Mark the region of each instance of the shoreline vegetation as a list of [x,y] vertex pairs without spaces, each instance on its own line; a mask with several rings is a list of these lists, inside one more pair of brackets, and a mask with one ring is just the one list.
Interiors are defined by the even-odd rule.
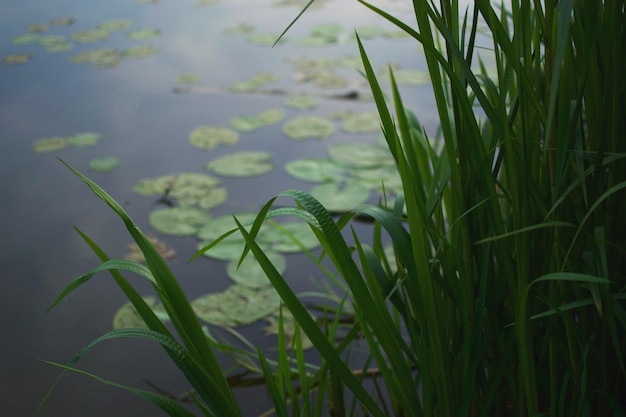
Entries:
[[[167,263],[119,204],[89,178],[62,162],[119,216],[143,254],[147,265],[109,258],[94,241],[76,229],[103,264],[70,283],[50,308],[98,272],[109,272],[148,327],[114,330],[93,341],[67,364],[53,363],[63,371],[40,405],[39,410],[66,372],[76,372],[145,397],[170,416],[238,416],[242,413],[233,395],[232,380],[221,367],[217,354],[226,353],[265,384],[277,416],[569,416],[624,416],[626,321],[626,189],[626,107],[625,94],[626,8],[624,1],[512,0],[507,10],[486,0],[476,0],[468,10],[456,0],[440,0],[435,8],[428,0],[413,0],[414,20],[404,21],[363,0],[357,2],[394,25],[423,46],[441,125],[437,137],[429,137],[396,84],[393,67],[389,69],[391,94],[385,94],[368,58],[367,44],[357,37],[359,51],[381,122],[381,128],[402,180],[403,195],[335,217],[310,194],[290,189],[269,200],[250,224],[235,220],[237,226],[197,252],[194,259],[235,233],[247,242],[241,258],[255,257],[284,303],[278,319],[278,342],[274,358],[243,340],[244,348],[224,344],[206,333]],[[346,291],[319,313],[324,319],[315,320],[255,240],[263,223],[279,216],[290,216],[307,223],[337,271],[335,283]],[[189,381],[191,406],[161,393],[119,385],[74,367],[84,354],[101,342],[130,337],[158,342]],[[172,324],[166,325],[121,273],[138,274],[151,282]],[[373,239],[365,241],[350,228],[354,216],[373,218]],[[368,345],[367,360],[357,369],[352,369],[350,348],[357,339]],[[313,344],[321,359],[314,364],[305,359],[304,342]],[[479,25],[493,38],[488,48],[476,46]],[[288,342],[285,330],[287,313],[297,320],[295,336]],[[383,250],[384,235],[393,243],[393,253]],[[354,322],[349,331],[339,328],[346,316]],[[495,71],[486,71],[486,59],[495,61]],[[311,0],[287,29],[312,5]]]

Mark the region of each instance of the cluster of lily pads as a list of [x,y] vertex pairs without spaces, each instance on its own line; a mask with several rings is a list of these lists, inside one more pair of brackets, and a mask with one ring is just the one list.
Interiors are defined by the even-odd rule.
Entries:
[[83,132],[65,136],[58,136],[42,138],[35,141],[32,145],[33,152],[42,153],[55,152],[68,147],[88,147],[96,145],[101,140],[102,136],[101,134],[93,132]]
[[[27,26],[25,33],[14,38],[12,43],[19,46],[32,45],[39,45],[44,47],[46,51],[56,53],[67,52],[73,49],[74,44],[91,44],[100,42],[108,39],[111,33],[115,32],[126,31],[126,38],[130,40],[141,41],[152,39],[160,35],[160,30],[152,28],[129,30],[133,23],[128,19],[118,19],[103,22],[92,28],[75,31],[68,36],[60,34],[45,34],[50,27],[69,26],[75,24],[77,19],[70,17],[58,17],[47,23],[34,24]],[[69,62],[76,63],[86,63],[101,67],[115,67],[124,58],[137,58],[150,56],[155,54],[160,50],[152,45],[140,45],[121,50],[110,48],[101,48],[88,51],[72,56]],[[3,58],[4,63],[22,63],[28,61],[33,54],[29,52],[9,55]]]

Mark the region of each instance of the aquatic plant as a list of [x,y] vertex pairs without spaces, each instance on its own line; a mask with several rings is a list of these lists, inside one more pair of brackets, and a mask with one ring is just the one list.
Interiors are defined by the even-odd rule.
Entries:
[[194,146],[201,149],[208,150],[215,148],[219,145],[223,145],[227,146],[235,144],[239,139],[239,134],[235,131],[228,128],[217,126],[201,126],[192,131],[189,136],[189,142]]
[[226,155],[212,160],[205,166],[210,170],[219,175],[229,177],[251,177],[265,174],[272,171],[275,166],[272,160],[272,154],[262,151],[245,151]]
[[109,156],[107,157],[99,157],[91,159],[88,164],[89,168],[95,171],[104,172],[108,172],[114,170],[119,167],[121,162],[119,158],[114,156]]
[[294,140],[319,139],[323,139],[331,136],[334,131],[334,124],[330,121],[322,117],[311,115],[305,116],[297,116],[286,122],[283,126],[283,131],[285,135]]

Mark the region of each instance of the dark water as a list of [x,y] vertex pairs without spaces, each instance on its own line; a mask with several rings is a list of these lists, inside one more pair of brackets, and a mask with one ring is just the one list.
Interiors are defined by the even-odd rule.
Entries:
[[[222,0],[216,5],[197,7],[192,0],[167,0],[159,4],[141,4],[131,0],[91,1],[61,0],[16,2],[4,0],[0,3],[0,56],[22,52],[33,53],[30,62],[20,65],[0,64],[0,213],[2,290],[0,294],[0,415],[29,417],[59,372],[39,359],[66,362],[91,340],[111,329],[112,315],[126,300],[107,275],[101,274],[79,289],[48,314],[45,310],[69,281],[99,264],[71,226],[79,226],[113,257],[123,256],[129,239],[119,219],[54,157],[61,157],[99,183],[115,197],[146,232],[153,233],[146,220],[153,200],[132,193],[131,186],[141,179],[178,172],[203,172],[204,163],[217,156],[245,149],[269,150],[275,154],[280,168],[266,176],[244,180],[224,180],[230,199],[213,214],[256,209],[278,192],[293,187],[309,190],[311,185],[287,177],[280,165],[291,159],[324,155],[327,144],[355,140],[374,141],[374,136],[337,134],[323,142],[294,143],[281,134],[280,123],[245,136],[237,146],[206,152],[192,147],[187,141],[188,134],[199,125],[227,125],[228,118],[282,106],[282,98],[276,96],[171,93],[177,75],[191,71],[201,76],[200,86],[216,88],[250,78],[260,71],[276,73],[283,87],[298,89],[286,58],[301,56],[337,56],[358,54],[354,43],[322,48],[305,48],[292,41],[273,49],[250,45],[240,37],[224,34],[224,29],[245,21],[267,31],[280,32],[298,12],[298,7],[272,7],[269,0],[242,1]],[[127,47],[131,42],[119,34],[94,45],[78,45],[69,53],[48,53],[39,45],[12,46],[12,39],[24,33],[26,26],[61,16],[74,16],[78,21],[71,27],[53,27],[46,33],[67,35],[111,19],[132,19],[134,28],[161,28],[162,36],[147,42],[158,46],[161,52],[153,57],[123,61],[115,70],[68,63],[68,57],[83,50],[104,47]],[[97,346],[78,363],[80,368],[115,381],[147,389],[145,378],[176,394],[188,387],[158,346],[147,342],[123,340]],[[153,406],[125,392],[73,374],[63,381],[39,415],[44,416],[161,416]],[[184,262],[195,250],[195,239],[161,237],[179,252],[172,268],[191,297],[225,288],[229,283],[223,263],[202,259],[188,265]],[[339,22],[346,28],[381,21],[354,2],[334,1],[308,13],[288,36],[298,38],[317,22]],[[389,61],[402,62],[408,68],[424,68],[412,41],[385,41],[378,39],[366,43],[377,66]],[[103,140],[91,148],[70,148],[47,154],[35,154],[30,145],[39,138],[66,135],[86,131],[101,132]],[[408,88],[414,108],[425,122],[432,124],[432,104],[428,87]],[[262,390],[238,391],[245,415],[255,415],[269,407]],[[117,170],[107,173],[91,172],[86,165],[92,157],[115,155],[123,161]],[[349,106],[356,110],[373,109],[373,105],[324,100],[314,112],[326,115]],[[316,270],[302,271],[291,267],[286,277],[297,288],[305,288]],[[245,334],[267,345],[259,329],[251,328]],[[135,278],[138,288],[149,295],[149,286]],[[289,118],[299,111],[287,110]],[[356,75],[354,86],[361,87]]]

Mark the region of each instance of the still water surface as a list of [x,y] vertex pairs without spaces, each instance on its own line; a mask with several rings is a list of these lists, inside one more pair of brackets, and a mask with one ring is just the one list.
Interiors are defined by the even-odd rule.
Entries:
[[[223,148],[208,152],[191,147],[186,139],[193,129],[202,125],[226,125],[229,118],[282,106],[282,96],[215,94],[207,92],[267,71],[278,76],[280,88],[301,91],[311,88],[294,83],[289,58],[300,57],[358,55],[355,42],[317,48],[301,46],[290,40],[303,36],[317,23],[338,22],[347,30],[368,23],[385,24],[355,2],[336,0],[308,13],[289,33],[287,42],[272,49],[249,44],[240,36],[226,34],[224,29],[246,22],[269,32],[281,32],[300,9],[296,6],[274,7],[271,0],[223,0],[201,8],[191,0],[167,0],[157,4],[144,4],[131,0],[90,1],[62,0],[2,0],[0,16],[0,57],[23,52],[33,54],[27,63],[18,65],[0,64],[0,132],[3,150],[0,154],[1,240],[0,264],[2,269],[0,361],[0,409],[3,416],[29,416],[59,373],[54,367],[41,363],[40,359],[65,362],[89,342],[111,328],[112,315],[126,300],[108,276],[102,274],[72,294],[51,312],[44,312],[69,281],[99,264],[71,226],[79,226],[113,257],[122,257],[129,239],[120,221],[54,157],[61,157],[99,183],[117,199],[145,232],[153,233],[147,221],[154,200],[132,193],[131,186],[141,179],[179,172],[202,172],[209,159],[234,151]],[[11,40],[25,32],[27,26],[62,16],[77,18],[73,26],[48,28],[47,33],[67,35],[113,19],[131,19],[135,28],[159,28],[162,35],[149,41],[161,50],[153,57],[122,61],[115,69],[71,64],[68,58],[78,52],[99,47],[126,48],[131,42],[119,32],[94,45],[75,45],[71,52],[49,53],[40,45],[13,45]],[[311,185],[288,177],[280,166],[294,158],[324,156],[328,144],[359,140],[373,142],[376,135],[350,135],[339,132],[328,140],[296,143],[283,136],[280,123],[243,137],[235,150],[256,149],[274,153],[278,167],[272,174],[245,180],[222,180],[230,195],[228,202],[214,210],[214,214],[254,210],[278,192],[288,188],[310,189]],[[187,386],[158,346],[150,343],[122,340],[97,346],[78,364],[81,368],[112,380],[146,389],[145,378],[177,394]],[[75,375],[67,376],[45,406],[40,416],[160,416],[153,406],[124,392]],[[184,261],[196,251],[195,239],[162,237],[180,254],[171,264],[190,298],[228,286],[224,264],[202,258],[188,265]],[[410,69],[425,69],[416,45],[411,40],[393,41],[375,38],[365,43],[377,68],[393,60]],[[32,143],[39,138],[68,135],[79,132],[99,132],[104,138],[94,147],[64,149],[54,153],[37,154],[32,151]],[[429,87],[406,88],[412,107],[427,126],[434,126]],[[350,107],[356,111],[373,110],[373,103],[348,103],[336,100],[322,100],[313,113],[325,115]],[[238,392],[245,415],[255,415],[269,407],[263,393]],[[173,94],[178,74],[198,73],[201,94]],[[92,172],[86,165],[91,158],[112,155],[121,158],[121,167],[109,173]],[[306,288],[313,272],[290,267],[286,276],[296,289]],[[270,346],[258,328],[249,328],[246,335]],[[366,90],[356,73],[352,72],[349,87]],[[397,1],[378,2],[404,14]],[[138,288],[149,295],[149,287],[136,278]],[[299,111],[286,109],[288,119]],[[288,263],[298,265],[297,254]]]

